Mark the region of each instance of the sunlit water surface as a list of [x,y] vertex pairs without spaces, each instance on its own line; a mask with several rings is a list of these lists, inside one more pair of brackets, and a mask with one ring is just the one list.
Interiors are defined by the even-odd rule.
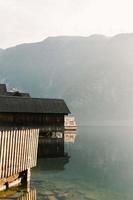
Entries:
[[[94,127],[88,126],[90,127],[79,127],[75,143],[73,144],[66,144],[66,151],[69,152],[70,158],[68,159],[42,159],[38,160],[38,165],[32,172],[32,187],[37,191],[37,195],[36,199],[41,200],[48,200],[46,199],[55,200],[57,199],[62,200],[68,199],[69,200],[133,200],[133,127],[114,127],[104,126]],[[22,192],[20,188],[17,192]]]

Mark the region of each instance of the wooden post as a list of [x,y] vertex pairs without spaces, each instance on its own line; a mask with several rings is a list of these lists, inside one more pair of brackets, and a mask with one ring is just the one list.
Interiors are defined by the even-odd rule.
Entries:
[[31,169],[29,167],[27,170],[27,183],[29,183],[31,179]]

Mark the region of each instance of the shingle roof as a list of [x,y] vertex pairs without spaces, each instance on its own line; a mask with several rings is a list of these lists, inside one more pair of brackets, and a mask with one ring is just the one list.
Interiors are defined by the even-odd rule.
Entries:
[[0,96],[0,113],[59,113],[66,114],[70,113],[70,112],[64,100],[60,99],[44,99],[38,98],[18,97],[4,96]]

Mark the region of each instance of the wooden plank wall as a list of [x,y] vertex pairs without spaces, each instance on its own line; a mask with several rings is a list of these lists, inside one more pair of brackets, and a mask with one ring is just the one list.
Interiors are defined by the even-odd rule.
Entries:
[[29,168],[36,166],[37,158],[38,141],[39,133],[39,129],[15,129],[13,130],[4,130],[0,131],[0,179],[15,175]]
[[32,189],[31,191],[16,199],[19,200],[36,200],[37,198],[36,189]]

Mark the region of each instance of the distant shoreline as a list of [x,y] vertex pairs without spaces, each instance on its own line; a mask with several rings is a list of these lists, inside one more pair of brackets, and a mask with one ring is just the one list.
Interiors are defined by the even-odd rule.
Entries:
[[78,126],[133,126],[133,121],[129,121],[131,120],[127,121],[126,120],[124,121],[89,121],[83,124],[78,123]]

